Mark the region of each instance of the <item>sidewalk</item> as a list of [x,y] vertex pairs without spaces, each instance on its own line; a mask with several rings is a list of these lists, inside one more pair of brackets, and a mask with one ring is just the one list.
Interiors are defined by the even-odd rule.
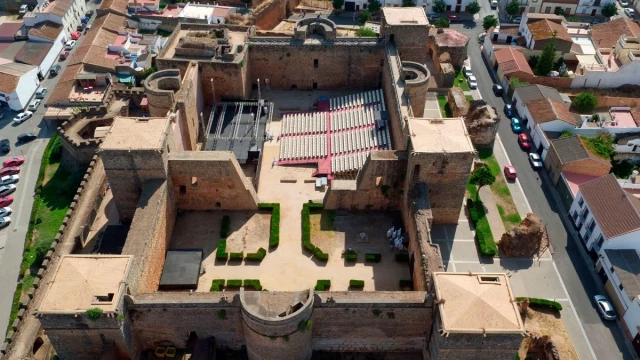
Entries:
[[482,201],[484,206],[487,219],[489,223],[494,240],[497,244],[506,230],[503,223],[498,211],[493,195],[489,186],[483,186],[480,190],[479,195]]

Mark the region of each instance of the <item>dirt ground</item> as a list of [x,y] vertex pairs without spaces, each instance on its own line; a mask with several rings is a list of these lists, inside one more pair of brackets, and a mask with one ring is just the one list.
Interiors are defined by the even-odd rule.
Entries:
[[[550,309],[540,308],[534,308],[530,307],[527,314],[523,319],[525,325],[525,329],[532,335],[541,336],[545,335],[550,336],[558,349],[561,360],[578,360],[579,358],[571,341],[559,312]],[[528,337],[523,340],[519,353],[520,359],[525,359],[530,340]]]

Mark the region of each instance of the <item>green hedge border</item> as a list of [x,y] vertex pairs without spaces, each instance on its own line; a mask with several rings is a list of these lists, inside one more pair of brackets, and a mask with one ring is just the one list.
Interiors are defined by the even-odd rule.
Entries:
[[317,282],[315,288],[316,291],[325,291],[331,288],[331,280],[317,280]]
[[232,252],[230,253],[229,254],[229,259],[232,260],[243,260],[244,256],[243,252]]
[[280,220],[280,203],[259,203],[258,206],[259,209],[267,210],[271,210],[272,214],[271,215],[270,232],[269,247],[276,248],[279,244]]
[[[537,298],[533,298],[529,297],[529,303],[532,304],[545,307],[551,308],[560,311],[563,309],[562,305],[558,302],[546,299]],[[526,297],[518,297],[517,296],[516,301],[521,302],[528,298]]]
[[225,239],[218,241],[218,246],[216,252],[216,259],[218,260],[222,260],[226,261],[228,259],[229,255],[226,251],[226,239]]
[[[263,289],[261,285],[260,280],[256,279],[246,279],[244,280],[236,279],[226,281],[226,287],[229,288],[250,287],[257,291],[261,291]],[[225,279],[213,279],[210,289],[211,292],[218,292],[222,290],[225,286]]]
[[222,238],[226,239],[229,235],[230,231],[230,218],[228,215],[224,215],[222,219],[220,234],[221,238]]
[[245,260],[252,261],[262,261],[266,255],[267,251],[265,250],[267,249],[261,248],[255,253],[247,253],[245,257]]
[[365,256],[365,261],[373,262],[377,262],[376,263],[381,261],[381,254],[377,253],[366,253]]
[[243,285],[246,289],[246,287],[252,287],[257,291],[261,291],[262,289],[262,287],[260,283],[260,280],[256,279],[246,279],[243,281]]
[[323,209],[323,204],[319,203],[315,203],[310,201],[310,202],[303,204],[302,215],[302,236],[303,246],[308,250],[312,252],[317,259],[324,261],[328,261],[329,255],[318,248],[311,243],[311,239],[310,218],[311,209]]
[[351,252],[347,252],[349,253],[345,253],[344,257],[346,261],[355,262],[357,261],[357,253]]
[[[473,224],[475,228],[476,237],[481,255],[488,257],[495,257],[498,253],[498,249],[493,236],[485,211],[483,203],[480,199],[474,200],[467,198],[467,206],[470,216],[470,220]],[[469,184],[469,187],[473,187],[475,194],[477,194],[477,190],[474,185]]]
[[213,279],[212,282],[210,289],[211,292],[219,292],[223,288],[225,284],[225,280],[223,279]]
[[353,288],[363,288],[365,283],[364,280],[355,280],[351,279],[349,283],[349,286]]

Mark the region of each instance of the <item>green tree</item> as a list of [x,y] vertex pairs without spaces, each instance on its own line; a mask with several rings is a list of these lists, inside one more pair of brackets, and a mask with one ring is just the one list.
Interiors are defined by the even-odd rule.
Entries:
[[478,195],[481,188],[484,186],[490,185],[494,183],[496,179],[495,175],[491,171],[491,170],[488,166],[484,166],[475,170],[471,173],[469,181],[477,186],[478,186]]
[[449,28],[450,26],[450,24],[448,20],[444,18],[439,18],[434,24],[435,27],[438,28]]
[[483,20],[483,27],[485,31],[487,31],[492,27],[494,27],[498,25],[498,21],[495,15],[487,15],[489,16],[485,16]]
[[554,12],[554,14],[559,16],[563,16],[565,15],[565,11],[561,8],[556,8]]
[[618,14],[618,10],[616,4],[614,3],[608,3],[602,7],[602,15],[606,17],[610,17],[614,16]]
[[535,69],[537,65],[539,60],[539,56],[537,55],[532,55],[528,60],[528,62],[529,66],[533,69]]
[[556,49],[555,42],[556,34],[554,31],[552,38],[548,40],[543,49],[538,61],[535,71],[537,76],[546,76],[553,70],[554,62],[555,64]]
[[344,5],[345,0],[332,0],[332,2],[333,8],[337,10],[341,9]]
[[467,3],[466,11],[471,14],[473,15],[479,13],[481,9],[481,7],[477,1],[473,1],[468,4]]
[[381,10],[382,4],[377,0],[372,0],[369,4],[367,8],[371,13],[375,13]]
[[365,10],[361,12],[359,16],[359,21],[362,25],[363,24],[372,19],[372,14],[367,10]]
[[594,111],[598,105],[598,101],[596,97],[592,93],[584,92],[578,95],[573,99],[572,104],[577,111],[582,114],[588,114]]
[[518,15],[520,11],[520,1],[518,0],[511,0],[507,5],[505,9],[508,15],[513,16]]
[[572,132],[568,131],[563,131],[559,137],[561,139],[569,137],[575,136]]
[[415,7],[416,5],[415,1],[413,0],[402,0],[402,7]]
[[439,14],[443,13],[446,9],[446,4],[444,0],[436,0],[432,8],[435,13]]

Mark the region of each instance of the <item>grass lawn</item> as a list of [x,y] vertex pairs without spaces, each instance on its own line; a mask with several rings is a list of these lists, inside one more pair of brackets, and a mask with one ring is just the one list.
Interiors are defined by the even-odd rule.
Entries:
[[454,80],[454,86],[460,87],[461,89],[465,91],[469,91],[470,89],[467,82],[463,72],[460,70],[457,74]]
[[483,256],[488,256],[492,257],[498,254],[498,250],[488,221],[483,203],[478,197],[478,191],[476,185],[468,183],[467,186],[467,192],[468,198],[472,200],[474,209],[476,209],[478,220],[475,224],[476,237],[480,251]]
[[44,153],[38,177],[35,198],[32,210],[20,272],[23,277],[16,290],[9,325],[11,325],[17,315],[19,301],[21,293],[27,293],[31,287],[44,258],[50,247],[65,216],[83,174],[84,170],[72,175],[60,166],[61,147],[59,138],[57,136],[52,137]]
[[445,95],[438,95],[437,98],[441,113],[443,118],[448,118],[453,117],[452,111],[451,110],[448,104],[447,96]]
[[478,148],[478,154],[480,159],[488,164],[492,172],[496,176],[496,180],[490,187],[495,198],[498,210],[506,230],[508,231],[514,227],[518,226],[522,220],[518,212],[505,179],[502,173],[500,166],[494,156],[492,149],[486,148]]

